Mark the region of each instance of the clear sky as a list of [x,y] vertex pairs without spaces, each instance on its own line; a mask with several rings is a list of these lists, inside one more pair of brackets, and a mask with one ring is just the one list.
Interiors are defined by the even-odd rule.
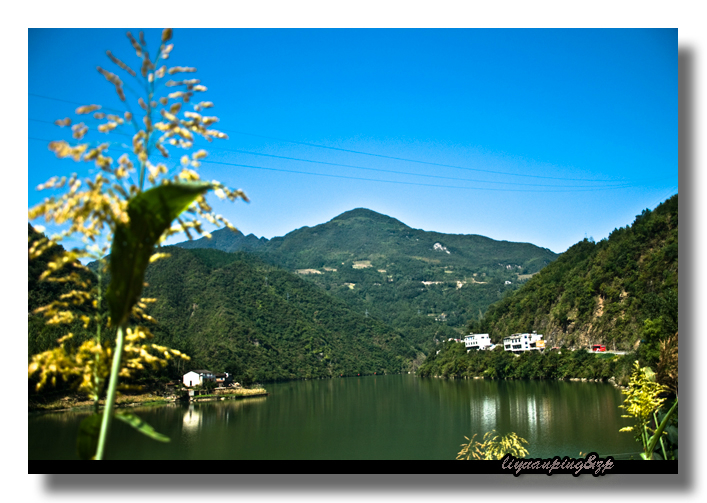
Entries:
[[[213,114],[221,118],[216,127],[230,136],[205,147],[211,153],[201,168],[202,177],[245,190],[252,202],[214,205],[242,231],[271,239],[306,225],[318,225],[352,208],[365,207],[391,216],[414,228],[449,233],[485,235],[494,239],[533,243],[560,253],[586,236],[600,240],[615,228],[627,225],[645,208],[653,208],[678,190],[678,118],[677,29],[510,29],[175,29],[170,64],[198,67],[196,75],[208,89],[203,98],[214,102]],[[138,61],[125,35],[126,29],[29,29],[28,42],[28,201],[31,206],[45,196],[33,189],[52,175],[75,172],[87,176],[95,171],[92,164],[55,159],[46,142],[67,136],[50,122],[73,114],[76,105],[96,103],[115,108],[122,106],[112,87],[95,69],[97,65],[116,71],[104,53],[108,49],[133,66]],[[161,30],[144,30],[149,45],[156,51]]]

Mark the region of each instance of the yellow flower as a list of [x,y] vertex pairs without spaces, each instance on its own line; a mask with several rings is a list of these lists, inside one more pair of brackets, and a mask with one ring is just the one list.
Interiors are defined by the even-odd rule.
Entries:
[[87,114],[99,109],[102,107],[99,105],[85,105],[87,106],[82,106],[76,109],[75,113],[79,115],[82,114]]

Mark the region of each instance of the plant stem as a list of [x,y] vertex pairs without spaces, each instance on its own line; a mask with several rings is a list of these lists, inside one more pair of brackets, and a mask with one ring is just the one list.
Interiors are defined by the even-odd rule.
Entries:
[[117,328],[116,345],[111,368],[110,378],[101,425],[95,459],[102,461],[113,411],[122,354],[124,341],[124,323]]
[[[101,256],[97,262],[99,263],[97,273],[98,282],[97,297],[97,313],[96,318],[97,322],[96,333],[96,345],[101,346],[101,329],[102,317],[100,313],[102,297],[102,281],[103,259]],[[98,414],[99,406],[99,400],[102,393],[102,383],[100,377],[99,379],[98,367],[100,356],[97,354],[94,358],[94,369],[93,373],[94,385],[94,413]]]
[[[667,460],[667,457],[664,444],[663,442],[662,435],[659,440],[661,447],[664,461],[665,460]],[[655,411],[654,410],[653,415],[656,427],[659,425]]]
[[651,460],[652,460],[652,451],[649,451],[648,448],[649,440],[647,428],[646,424],[644,424],[643,427],[643,435],[642,439],[643,439],[644,450],[646,457],[646,459]]

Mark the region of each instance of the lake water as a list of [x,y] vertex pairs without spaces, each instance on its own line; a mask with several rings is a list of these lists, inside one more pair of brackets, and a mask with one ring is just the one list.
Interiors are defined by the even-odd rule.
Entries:
[[[534,381],[446,380],[405,375],[390,375],[266,384],[270,396],[192,404],[178,404],[130,409],[172,440],[168,443],[160,443],[143,436],[121,422],[114,421],[106,451],[107,459],[453,459],[465,438],[477,433],[477,440],[493,428],[500,433],[515,432],[528,441],[529,455],[533,457],[578,456],[580,451],[625,458],[638,450],[631,434],[617,431],[631,422],[621,417],[623,395],[611,385],[600,383]],[[75,444],[77,428],[87,412],[29,413],[29,459],[76,459]]]

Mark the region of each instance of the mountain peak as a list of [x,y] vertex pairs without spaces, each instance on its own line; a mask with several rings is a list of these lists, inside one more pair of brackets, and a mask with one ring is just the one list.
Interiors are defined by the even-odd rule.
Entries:
[[234,231],[227,228],[222,228],[211,233],[212,237],[210,239],[205,237],[175,244],[175,246],[186,249],[205,248],[211,248],[229,252],[233,252],[241,250],[253,250],[259,247],[268,240],[264,238],[258,238],[252,234],[246,236],[238,230]]
[[358,220],[367,220],[377,222],[394,223],[402,226],[407,227],[405,224],[394,218],[366,208],[355,208],[355,209],[347,211],[333,218],[331,221]]

